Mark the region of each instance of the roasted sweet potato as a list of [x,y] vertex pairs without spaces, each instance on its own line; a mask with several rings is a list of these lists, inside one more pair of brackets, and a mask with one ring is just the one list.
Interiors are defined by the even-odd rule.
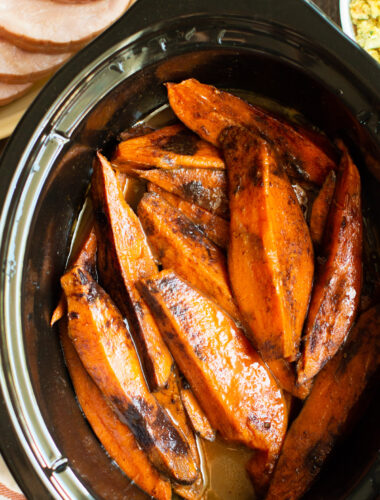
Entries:
[[191,389],[181,388],[181,399],[190,421],[195,432],[201,437],[206,440],[211,441],[215,440],[215,432],[203,411],[200,407]]
[[127,168],[127,171],[129,175],[145,180],[157,185],[163,189],[180,197],[187,201],[224,218],[228,218],[227,180],[225,171],[212,170],[208,169],[188,169],[186,168],[169,170],[156,169],[148,170]]
[[243,128],[231,127],[224,130],[220,138],[226,162],[229,182],[230,214],[230,241],[228,251],[228,266],[232,289],[240,310],[245,320],[250,327],[254,344],[260,351],[265,360],[285,358],[289,361],[296,360],[301,333],[309,301],[314,271],[313,250],[308,228],[292,187],[276,156],[267,142]]
[[203,498],[203,494],[205,490],[205,486],[203,478],[199,477],[195,482],[190,485],[185,485],[173,484],[173,490],[182,498],[189,500],[200,500]]
[[239,317],[239,312],[233,299],[229,288],[225,257],[221,249],[210,241],[194,224],[159,195],[152,193],[146,193],[138,205],[138,214],[153,250],[164,267],[174,269],[178,274],[205,293],[209,295],[234,318]]
[[282,164],[290,176],[302,178],[321,185],[329,171],[335,168],[336,152],[326,137],[313,131],[295,125],[291,125],[281,118],[274,116],[257,106],[253,106],[233,95],[219,90],[209,85],[202,84],[194,79],[188,79],[179,84],[167,83],[169,103],[177,117],[188,127],[204,139],[218,147],[220,134],[226,127],[239,126],[252,130],[268,141],[275,148]]
[[173,360],[163,340],[156,324],[148,308],[135,287],[135,283],[140,279],[155,274],[158,270],[148,245],[145,234],[135,213],[125,201],[112,168],[104,157],[99,154],[94,164],[94,171],[92,183],[92,195],[95,217],[95,226],[98,237],[98,270],[101,281],[123,314],[129,318],[133,329],[134,338],[148,374],[150,385],[152,389],[163,387],[167,382],[172,369]]
[[[85,231],[85,237],[70,265],[75,265],[83,267],[92,275],[95,276],[96,272],[96,249],[97,247],[96,236],[92,223],[89,230],[90,231]],[[51,322],[51,326],[52,326],[63,317],[66,312],[66,300],[62,292],[59,302],[52,315]]]
[[201,139],[195,134],[181,124],[164,127],[141,137],[132,138],[118,144],[111,162],[116,166],[123,165],[127,165],[133,168],[147,168],[156,167],[164,169],[183,168],[201,168],[222,170],[226,167],[218,149]]
[[66,362],[78,401],[84,413],[92,428],[106,450],[128,477],[138,485],[144,491],[158,500],[171,500],[171,486],[169,481],[163,478],[151,464],[145,454],[140,448],[133,434],[126,425],[121,422],[106,401],[98,388],[84,368],[67,333],[67,324],[62,324],[60,330],[60,337]]
[[323,259],[320,264],[314,286],[305,328],[304,347],[301,358],[298,364],[298,382],[301,384],[313,377],[336,352],[344,341],[354,321],[359,303],[362,279],[362,222],[360,176],[347,151],[345,150],[338,170],[335,190],[327,220],[325,232],[323,239]]
[[[91,204],[88,199],[84,213],[82,213],[82,224],[81,231],[82,237],[75,239],[67,265],[66,270],[75,265],[85,267],[95,278],[97,274],[96,263],[96,256],[97,244],[93,218],[93,212]],[[61,319],[66,312],[66,301],[63,293],[61,293],[60,299],[56,308],[53,313],[51,320],[51,326]],[[126,175],[120,172],[117,172],[117,179],[123,192],[123,196],[128,190],[132,181],[136,182],[135,179],[128,179]]]
[[331,171],[328,175],[321,189],[312,206],[310,218],[310,232],[313,243],[317,246],[321,244],[326,221],[335,189],[336,175],[334,171]]
[[190,203],[175,195],[166,191],[154,184],[148,183],[147,187],[149,192],[153,192],[158,194],[168,201],[172,206],[176,208],[188,218],[200,229],[201,229],[208,238],[222,248],[226,248],[227,246],[229,235],[229,225],[226,220],[202,208],[195,204]]
[[300,385],[297,384],[297,376],[295,366],[283,359],[275,359],[267,361],[268,366],[281,388],[296,397],[300,399],[305,399],[309,395],[312,385],[312,379],[304,384]]
[[197,479],[199,472],[188,442],[185,437],[148,389],[133,342],[120,313],[110,298],[85,270],[75,266],[60,279],[66,296],[68,307],[68,333],[85,368],[109,403],[111,403],[120,420],[127,425],[133,433],[140,447],[144,450],[152,464],[161,472],[177,482],[184,483],[192,483]]
[[368,381],[380,364],[380,306],[376,306],[362,315],[351,333],[346,345],[334,357],[317,376],[312,390],[301,412],[288,431],[266,500],[298,499],[308,490],[313,480],[319,472],[335,441],[340,434],[351,409],[358,400]]
[[173,369],[166,386],[158,391],[157,390],[154,394],[160,405],[168,412],[170,416],[182,431],[190,447],[191,452],[198,468],[200,468],[200,459],[195,436],[189,425],[186,413],[181,396],[181,382],[177,373],[177,369]]
[[211,300],[193,288],[171,271],[162,271],[158,276],[141,281],[139,286],[153,312],[168,345],[181,371],[186,378],[211,424],[227,440],[242,443],[249,447],[261,450],[272,464],[279,451],[285,434],[287,422],[287,409],[282,393],[269,371],[244,334],[224,311]]

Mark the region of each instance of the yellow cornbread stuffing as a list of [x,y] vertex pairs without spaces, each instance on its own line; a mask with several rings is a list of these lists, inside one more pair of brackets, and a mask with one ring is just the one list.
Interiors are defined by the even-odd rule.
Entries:
[[350,12],[356,35],[357,42],[371,55],[380,63],[380,0],[352,0],[350,4]]

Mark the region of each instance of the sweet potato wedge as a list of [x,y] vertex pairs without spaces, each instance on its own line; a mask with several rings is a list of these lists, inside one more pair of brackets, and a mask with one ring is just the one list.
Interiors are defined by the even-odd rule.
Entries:
[[205,140],[218,147],[220,134],[226,127],[239,126],[252,130],[268,141],[275,149],[288,175],[305,179],[321,185],[329,171],[335,168],[336,153],[328,139],[324,136],[313,131],[289,124],[281,118],[275,116],[257,106],[253,106],[233,95],[219,90],[209,85],[202,84],[194,79],[183,80],[180,84],[166,83],[170,105],[177,117],[188,127]]
[[212,170],[208,169],[188,169],[186,168],[169,170],[156,169],[148,170],[127,168],[126,171],[129,175],[145,180],[157,185],[163,189],[180,197],[187,201],[224,218],[228,218],[227,180],[225,171]]
[[79,267],[74,267],[60,279],[66,296],[68,307],[68,334],[85,368],[107,400],[112,405],[120,420],[128,426],[153,465],[161,472],[176,481],[184,484],[194,482],[198,476],[198,469],[186,438],[150,392],[147,386],[133,342],[120,313],[108,295],[92,278],[89,273]]
[[[96,272],[96,251],[97,247],[96,236],[92,223],[88,232],[86,230],[84,239],[82,243],[79,247],[78,252],[72,261],[71,265],[84,267],[91,275],[95,276]],[[63,317],[66,312],[66,300],[64,295],[62,292],[59,302],[52,315],[50,325],[52,326]]]
[[205,488],[205,484],[203,478],[199,477],[195,482],[190,485],[185,485],[173,484],[173,490],[182,498],[189,500],[200,500],[205,497],[203,495]]
[[195,397],[191,389],[181,388],[181,399],[190,421],[192,425],[194,431],[201,437],[206,440],[211,441],[215,440],[215,432],[203,411],[200,407],[198,402]]
[[261,450],[272,463],[279,451],[285,434],[287,422],[287,408],[282,393],[269,371],[244,334],[224,311],[211,300],[193,288],[171,271],[163,271],[155,277],[144,280],[138,285],[152,310],[164,336],[179,367],[189,383],[195,395],[211,424],[225,439],[244,444],[249,447]]
[[332,199],[334,194],[336,179],[336,175],[334,171],[331,171],[328,175],[321,189],[312,206],[310,218],[310,233],[314,245],[318,247],[321,243],[326,222]]
[[102,444],[111,457],[132,481],[136,483],[141,489],[158,500],[171,500],[171,483],[162,477],[149,461],[146,455],[140,448],[133,434],[126,425],[121,422],[106,401],[98,388],[84,368],[67,333],[67,325],[62,324],[60,328],[60,337],[65,359],[78,401],[89,423]]
[[308,228],[293,189],[287,177],[270,146],[263,139],[243,128],[231,127],[224,130],[220,137],[222,147],[225,157],[229,182],[230,214],[230,239],[228,253],[228,266],[232,289],[243,318],[250,327],[254,344],[258,348],[265,360],[284,358],[291,362],[296,359],[303,325],[309,301],[314,271],[313,250]]
[[344,341],[354,321],[359,303],[362,279],[362,222],[360,176],[358,170],[345,149],[337,175],[335,191],[326,223],[323,245],[323,260],[320,264],[314,285],[307,320],[305,325],[304,348],[298,364],[298,382],[301,384],[313,377],[336,352]]
[[155,131],[141,137],[133,138],[129,139],[118,144],[112,162],[114,166],[126,164],[134,168],[149,168],[156,167],[164,169],[183,168],[202,168],[223,170],[225,167],[224,162],[218,149],[201,139],[195,134],[181,124],[175,124]]
[[225,256],[220,248],[214,244],[188,219],[165,200],[155,193],[146,193],[138,205],[138,214],[151,246],[164,268],[174,269],[178,274],[205,293],[209,295],[234,318],[239,317],[239,312],[233,299],[229,288]]
[[177,369],[173,369],[166,386],[158,391],[155,392],[154,395],[159,403],[169,414],[172,419],[180,428],[188,443],[196,464],[199,469],[200,467],[200,459],[195,436],[190,426],[189,425],[185,409],[182,401],[181,394],[180,381]]
[[371,376],[379,366],[380,360],[380,306],[376,306],[363,314],[354,328],[345,346],[334,357],[317,376],[312,390],[301,412],[291,426],[286,436],[279,460],[275,470],[266,500],[273,500],[298,499],[308,490],[313,480],[319,472],[326,458],[330,452],[352,408],[359,398]]
[[167,201],[174,207],[184,214],[188,218],[200,229],[201,229],[208,238],[222,248],[226,248],[228,243],[229,235],[229,225],[226,220],[192,203],[190,203],[175,195],[166,191],[154,184],[148,183],[147,188],[149,192],[157,193]]
[[135,213],[125,201],[114,172],[108,162],[102,155],[98,154],[94,164],[94,171],[92,183],[92,195],[95,217],[95,226],[98,237],[98,270],[101,281],[123,314],[129,318],[133,329],[134,338],[148,374],[151,388],[155,389],[165,386],[172,370],[173,360],[163,340],[156,324],[148,308],[136,289],[135,284],[138,280],[156,273],[158,270],[148,245],[145,234]]

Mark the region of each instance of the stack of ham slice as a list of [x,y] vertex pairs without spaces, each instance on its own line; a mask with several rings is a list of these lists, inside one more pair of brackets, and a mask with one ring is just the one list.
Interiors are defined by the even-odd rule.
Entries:
[[9,103],[27,92],[34,82],[51,73],[64,63],[71,55],[104,30],[125,12],[134,0],[8,0],[0,3],[0,106]]

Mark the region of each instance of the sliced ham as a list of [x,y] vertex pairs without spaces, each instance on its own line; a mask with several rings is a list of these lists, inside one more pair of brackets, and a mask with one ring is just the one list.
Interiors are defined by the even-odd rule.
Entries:
[[56,54],[52,54],[34,53],[23,50],[8,41],[0,39],[0,82],[11,83],[26,83],[34,81],[48,74],[56,69],[68,59],[71,55],[70,53]]
[[1,83],[0,81],[0,106],[7,104],[12,101],[20,97],[27,92],[32,85],[32,83],[20,84],[15,84]]
[[133,0],[99,0],[86,3],[59,3],[49,0],[7,0],[0,2],[0,34],[21,48],[37,52],[63,53],[75,51],[110,25],[125,12]]

